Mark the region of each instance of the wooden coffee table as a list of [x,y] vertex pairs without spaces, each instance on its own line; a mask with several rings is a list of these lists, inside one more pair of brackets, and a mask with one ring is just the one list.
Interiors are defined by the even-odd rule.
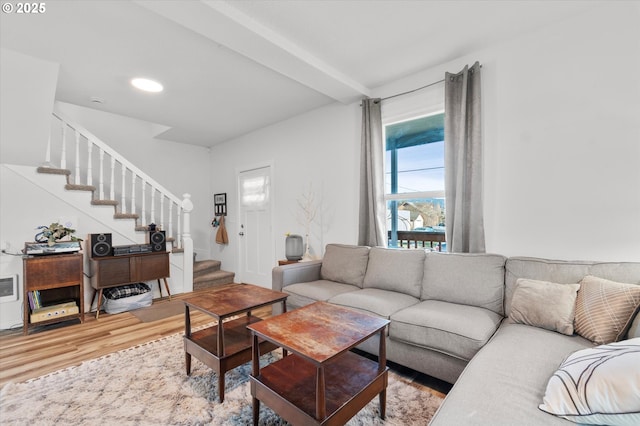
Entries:
[[[369,403],[375,396],[379,395],[380,417],[384,419],[386,406],[386,390],[388,378],[385,347],[385,330],[389,320],[323,302],[316,303],[249,325],[253,335],[253,367],[250,379],[253,404],[253,424],[258,425],[260,401],[265,403],[287,421],[296,425],[343,425]],[[379,334],[379,363],[354,353],[349,350],[375,334]],[[260,369],[261,341],[271,342],[283,348],[285,357]]]
[[[251,347],[252,343],[251,332],[245,327],[262,320],[251,315],[251,311],[259,308],[281,302],[282,308],[286,312],[286,300],[288,294],[248,284],[236,284],[224,290],[196,295],[184,300],[185,306],[185,327],[184,344],[187,376],[191,371],[191,357],[194,356],[211,368],[218,374],[218,389],[220,402],[224,402],[225,380],[225,373],[234,368],[251,361],[252,351]],[[218,321],[216,325],[195,332],[191,332],[190,309],[196,309],[210,315]],[[259,345],[262,352],[267,353],[278,347],[268,341],[261,341]],[[241,317],[227,321],[225,319],[244,313]]]

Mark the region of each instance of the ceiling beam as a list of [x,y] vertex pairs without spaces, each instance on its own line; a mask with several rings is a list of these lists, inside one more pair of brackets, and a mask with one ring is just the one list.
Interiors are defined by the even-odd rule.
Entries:
[[276,32],[272,30],[225,2],[208,0],[194,1],[158,1],[140,0],[135,3],[187,28],[268,68],[342,103],[349,103],[366,96],[370,96],[370,89],[359,83]]

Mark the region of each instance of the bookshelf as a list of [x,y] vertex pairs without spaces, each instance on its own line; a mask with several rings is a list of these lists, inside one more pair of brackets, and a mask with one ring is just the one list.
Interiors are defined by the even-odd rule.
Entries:
[[27,335],[31,327],[77,319],[84,320],[83,271],[83,256],[80,252],[72,254],[63,254],[23,257],[23,275],[24,279],[23,294],[23,334]]

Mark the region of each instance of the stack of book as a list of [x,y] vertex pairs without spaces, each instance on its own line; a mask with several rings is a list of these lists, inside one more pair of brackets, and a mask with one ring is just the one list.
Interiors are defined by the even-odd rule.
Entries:
[[42,308],[42,304],[40,296],[40,291],[37,290],[28,292],[28,297],[31,310]]

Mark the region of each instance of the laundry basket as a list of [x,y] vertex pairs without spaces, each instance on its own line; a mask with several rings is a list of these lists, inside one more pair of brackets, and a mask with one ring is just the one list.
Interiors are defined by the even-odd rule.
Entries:
[[153,295],[149,286],[145,283],[135,283],[106,289],[103,291],[104,301],[103,308],[106,313],[112,314],[124,312],[149,306],[152,304]]

